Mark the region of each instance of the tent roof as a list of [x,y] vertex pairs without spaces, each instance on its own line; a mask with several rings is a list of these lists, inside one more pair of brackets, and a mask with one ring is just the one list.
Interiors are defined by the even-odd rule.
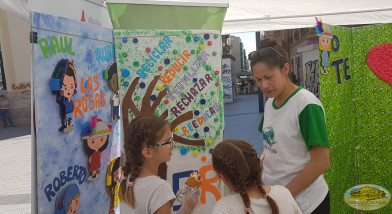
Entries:
[[[228,34],[246,32],[264,31],[312,27],[315,25],[315,17],[321,17],[324,22],[333,25],[346,25],[367,24],[392,23],[392,1],[388,0],[346,0],[344,1],[338,0],[244,0],[170,0],[171,4],[176,4],[193,6],[197,5],[222,6],[229,4],[223,25],[222,34]],[[19,15],[28,20],[27,0],[0,0],[0,7]],[[169,2],[169,0],[144,0],[144,2],[160,4]],[[124,1],[135,2],[135,0],[121,0]],[[218,3],[211,5],[211,2]]]
[[[365,24],[388,23],[392,23],[392,1],[388,0],[345,0],[347,1],[336,0],[246,0],[187,0],[195,3],[207,4],[211,2],[220,3],[229,3],[229,7],[227,11],[222,30],[222,34],[228,34],[246,32],[264,31],[312,27],[315,25],[315,17],[321,17],[324,22],[333,25],[348,25]],[[171,0],[171,2],[184,2],[185,0]],[[161,0],[148,0],[151,2],[158,2]]]

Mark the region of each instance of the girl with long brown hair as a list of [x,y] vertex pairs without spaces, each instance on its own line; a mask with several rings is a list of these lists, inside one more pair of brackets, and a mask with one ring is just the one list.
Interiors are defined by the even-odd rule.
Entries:
[[262,169],[260,164],[261,160],[257,157],[257,153],[250,144],[245,141],[236,139],[225,140],[216,146],[212,154],[212,160],[214,169],[219,176],[232,192],[218,201],[213,210],[212,214],[239,214],[243,213],[250,214],[260,214],[265,213],[280,214],[295,214],[302,213],[288,189],[282,186],[263,186],[261,178],[262,173]]
[[[121,202],[126,204],[130,207],[125,210],[121,210],[122,213],[149,214],[167,214],[171,213],[172,207],[175,197],[172,188],[168,182],[158,177],[158,168],[161,163],[170,161],[172,155],[173,147],[177,145],[173,140],[173,136],[168,122],[156,116],[138,116],[130,122],[126,129],[124,136],[125,141],[124,145],[126,160],[123,167],[124,177],[120,185],[119,197]],[[198,195],[187,196],[186,194],[185,200],[178,213],[192,213],[198,201]]]

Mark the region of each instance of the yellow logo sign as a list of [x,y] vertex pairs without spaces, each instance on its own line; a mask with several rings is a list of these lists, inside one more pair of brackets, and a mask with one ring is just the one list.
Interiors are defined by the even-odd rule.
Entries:
[[345,203],[351,207],[358,210],[374,210],[379,209],[385,206],[390,202],[391,196],[389,192],[384,188],[376,185],[370,184],[361,184],[351,188],[345,193],[344,198]]

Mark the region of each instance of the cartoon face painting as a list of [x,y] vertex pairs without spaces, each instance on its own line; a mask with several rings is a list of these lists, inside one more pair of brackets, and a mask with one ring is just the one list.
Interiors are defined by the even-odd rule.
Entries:
[[122,171],[121,168],[119,168],[114,172],[113,177],[114,182],[116,182],[116,183],[120,181],[122,175]]
[[116,63],[114,63],[109,66],[109,68],[104,72],[107,72],[107,78],[109,87],[112,91],[113,92],[110,99],[111,107],[112,111],[111,117],[111,121],[114,121],[119,119],[120,118],[119,111],[120,100],[119,93],[118,79],[117,68]]
[[89,156],[88,161],[89,165],[88,170],[90,172],[90,176],[88,178],[89,181],[92,181],[96,179],[100,176],[101,158],[101,153],[107,148],[109,141],[109,135],[111,134],[112,126],[107,124],[96,116],[93,117],[93,118],[82,126],[82,133],[85,135],[82,137],[84,149],[87,155]]
[[329,53],[331,49],[332,37],[331,31],[329,25],[323,23],[316,18],[317,22],[316,23],[316,31],[319,36],[319,48],[321,51],[321,64],[323,68],[322,72],[320,73],[325,75],[328,74],[327,67],[328,67]]
[[63,132],[69,132],[73,130],[73,117],[74,106],[73,102],[71,98],[77,93],[77,81],[76,72],[74,66],[74,62],[71,60],[63,59],[58,62],[55,68],[54,74],[52,75],[51,82],[51,90],[57,94],[56,98],[56,102],[60,105],[60,109],[61,121],[62,125],[59,130]]
[[70,100],[73,95],[74,95],[75,87],[75,80],[73,76],[69,76],[68,77],[67,72],[63,79],[63,83],[61,89],[61,90],[63,93],[65,98],[69,100]]
[[114,92],[117,92],[119,89],[118,82],[118,78],[117,80],[118,76],[117,73],[114,73],[108,81],[109,81],[109,85],[110,89]]
[[77,184],[72,184],[68,186],[61,190],[56,199],[56,209],[55,214],[76,214],[79,208],[80,204],[80,191]]
[[105,136],[101,136],[94,138],[87,139],[87,143],[89,148],[95,151],[97,151],[101,148],[102,148],[105,143],[106,143],[108,136],[109,135],[103,135]]
[[117,206],[119,202],[118,191],[119,193],[120,182],[122,174],[122,170],[120,166],[120,159],[121,158],[117,157],[110,161],[110,162],[107,169],[107,176],[106,178],[107,192],[110,198],[111,198],[109,214],[115,214],[115,209]]
[[324,50],[328,50],[326,51],[330,50],[331,46],[331,39],[326,37],[321,37],[319,38],[320,42],[320,43]]
[[76,214],[79,208],[80,200],[80,196],[76,196],[78,197],[74,199],[71,199],[71,203],[70,201],[68,209],[66,213],[67,214]]

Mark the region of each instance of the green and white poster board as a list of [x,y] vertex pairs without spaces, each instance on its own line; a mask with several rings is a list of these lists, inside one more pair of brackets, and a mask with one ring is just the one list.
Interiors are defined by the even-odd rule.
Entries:
[[[323,66],[319,65],[320,77],[321,100],[325,108],[327,125],[329,134],[331,166],[326,173],[326,179],[330,189],[331,199],[331,213],[353,213],[357,211],[343,202],[350,196],[345,194],[351,187],[362,184],[371,184],[381,186],[390,192],[392,188],[391,184],[392,172],[392,89],[391,72],[392,59],[391,55],[392,39],[389,34],[392,30],[392,24],[386,24],[354,28],[347,28],[336,26],[329,26],[332,36],[327,69],[328,74],[323,75]],[[390,199],[390,193],[386,192],[380,200],[355,200],[355,203],[362,204],[359,210],[370,210],[380,207],[383,207],[371,213],[392,213],[392,205],[385,205]]]
[[[118,68],[122,118],[124,125],[134,118],[139,115],[155,115],[165,119],[169,122],[177,145],[174,149],[172,158],[160,176],[166,178],[173,188],[175,194],[194,170],[198,170],[203,180],[201,188],[200,205],[196,213],[210,213],[217,200],[221,198],[221,189],[218,185],[219,179],[212,167],[211,154],[215,145],[223,139],[224,122],[223,103],[221,48],[222,46],[220,33],[226,9],[213,4],[211,7],[189,3],[182,5],[174,5],[169,2],[157,5],[132,1],[120,1],[120,3],[111,3],[117,1],[109,1],[107,5],[113,25],[116,57]],[[180,207],[176,201],[172,211],[177,211]],[[123,2],[133,2],[133,4],[127,4]]]

